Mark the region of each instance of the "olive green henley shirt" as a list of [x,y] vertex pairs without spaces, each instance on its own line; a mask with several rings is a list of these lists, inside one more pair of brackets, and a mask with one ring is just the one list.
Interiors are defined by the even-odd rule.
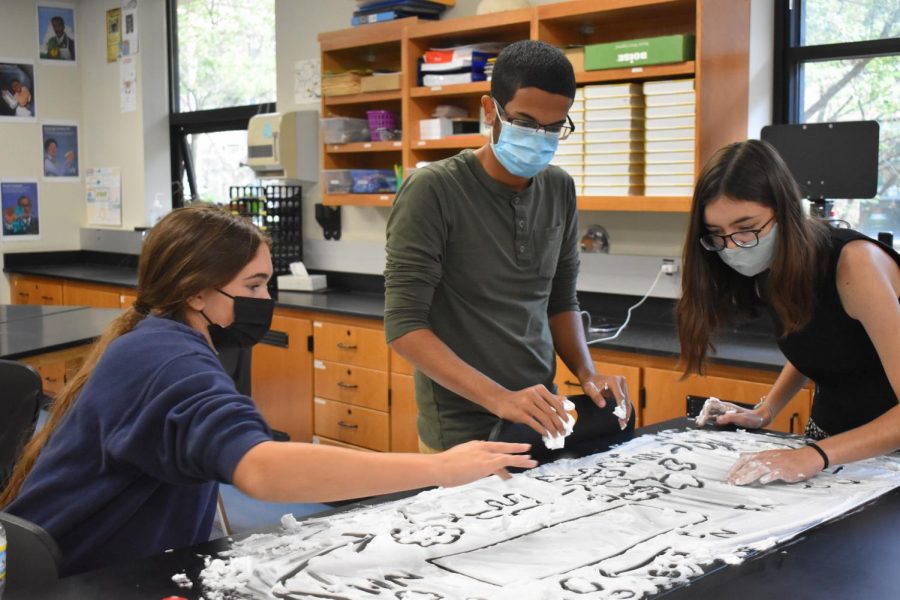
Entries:
[[[510,391],[542,383],[552,390],[556,362],[548,318],[563,311],[577,311],[576,282],[579,265],[576,198],[572,178],[556,166],[549,166],[533,178],[527,189],[517,192],[490,177],[471,149],[416,170],[399,191],[387,224],[385,329],[388,343],[414,330],[428,328],[465,362]],[[415,379],[419,435],[423,442],[434,449],[445,449],[472,439],[486,439],[499,417],[439,385],[416,370]]]

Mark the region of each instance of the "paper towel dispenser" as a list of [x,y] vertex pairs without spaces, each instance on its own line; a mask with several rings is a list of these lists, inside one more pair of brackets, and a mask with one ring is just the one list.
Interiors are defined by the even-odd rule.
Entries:
[[252,168],[260,179],[273,178],[311,182],[318,182],[318,154],[319,146],[318,125],[319,115],[317,111],[308,110],[256,115],[250,119],[247,131],[247,165]]

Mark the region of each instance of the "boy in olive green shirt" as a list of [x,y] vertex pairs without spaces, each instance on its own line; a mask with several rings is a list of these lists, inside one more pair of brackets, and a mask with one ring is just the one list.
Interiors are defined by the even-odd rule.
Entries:
[[418,169],[400,189],[387,225],[387,245],[385,330],[391,347],[414,364],[419,434],[422,450],[440,450],[474,439],[486,439],[499,418],[527,424],[542,435],[563,432],[561,398],[554,393],[555,351],[578,378],[587,393],[603,407],[602,389],[611,389],[618,403],[627,403],[624,379],[596,374],[585,341],[575,292],[579,264],[576,196],[572,179],[563,170],[549,165],[558,144],[575,128],[567,115],[576,91],[572,66],[559,50],[542,42],[524,41],[509,45],[497,59],[490,95],[480,99],[493,133],[489,144]]

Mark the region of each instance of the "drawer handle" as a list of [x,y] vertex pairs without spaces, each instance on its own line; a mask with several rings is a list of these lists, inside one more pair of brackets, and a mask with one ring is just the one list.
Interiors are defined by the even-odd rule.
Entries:
[[47,382],[51,383],[55,383],[59,380],[55,377],[50,377],[48,376],[44,378]]
[[357,345],[341,343],[337,343],[337,347],[340,349],[349,350],[355,350],[357,349]]
[[[796,412],[791,415],[789,423],[789,433],[799,433],[800,426],[800,415]],[[797,423],[797,432],[795,432],[794,427],[795,419]]]
[[581,387],[581,385],[579,382],[575,382],[570,380],[566,380],[563,382],[565,386],[566,385],[570,386]]
[[44,300],[53,300],[53,297],[51,296],[42,296],[40,297]]
[[358,384],[352,384],[339,381],[337,384],[339,387],[349,389],[354,389],[358,388]]
[[351,429],[358,429],[358,424],[354,424],[348,423],[342,420],[338,422],[339,426],[344,428]]

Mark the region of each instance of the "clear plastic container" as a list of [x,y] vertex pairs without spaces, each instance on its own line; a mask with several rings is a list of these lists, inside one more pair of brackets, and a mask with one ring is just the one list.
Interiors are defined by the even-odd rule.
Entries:
[[321,118],[323,136],[325,144],[341,144],[355,142],[365,142],[371,140],[370,136],[369,123],[367,119],[344,117]]
[[395,193],[397,186],[396,175],[394,171],[390,169],[355,169],[351,171],[352,177],[352,193]]
[[323,179],[325,187],[325,192],[331,194],[338,194],[351,193],[353,185],[353,178],[351,169],[331,169],[323,171]]

